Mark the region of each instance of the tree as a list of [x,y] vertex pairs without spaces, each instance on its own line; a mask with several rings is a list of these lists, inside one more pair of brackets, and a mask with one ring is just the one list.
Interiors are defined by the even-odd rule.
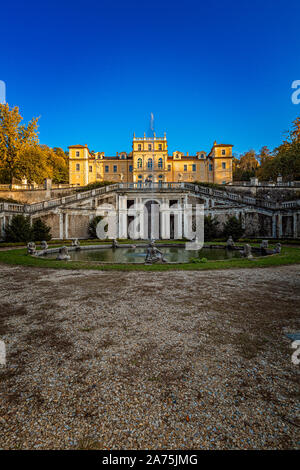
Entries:
[[37,241],[44,241],[42,240],[48,241],[52,238],[51,235],[51,228],[48,226],[46,224],[41,218],[38,218],[33,221],[32,230],[32,240]]
[[97,237],[96,229],[98,224],[103,218],[102,216],[95,216],[90,222],[88,228],[89,237],[93,239],[96,239]]
[[232,235],[233,240],[237,240],[242,237],[242,236],[244,232],[241,221],[234,216],[233,216],[228,218],[228,219],[224,225],[223,231],[223,235],[226,239],[227,238]]
[[22,153],[25,149],[26,146],[34,146],[38,144],[38,136],[37,132],[38,124],[38,118],[32,119],[27,125],[21,124],[23,119],[19,112],[19,108],[15,107],[10,109],[8,104],[0,104],[0,178],[2,181],[12,183],[13,178],[23,179],[22,167],[19,162],[22,158]]
[[42,149],[39,145],[26,145],[21,152],[21,157],[18,164],[18,171],[20,175],[26,179],[28,183],[34,183],[41,184],[45,178],[49,176],[49,171],[47,159],[45,154]]
[[62,149],[58,148],[53,149],[45,145],[41,145],[41,150],[45,157],[47,162],[47,169],[48,173],[47,177],[51,178],[54,183],[67,183],[69,178],[68,173],[69,173],[68,168],[68,159]]
[[14,215],[11,221],[5,229],[5,241],[10,242],[29,242],[32,238],[32,229],[30,223],[29,217],[25,217],[24,215]]
[[204,237],[205,241],[209,241],[215,238],[217,238],[219,231],[218,233],[218,228],[219,222],[214,218],[210,216],[205,216],[204,219]]

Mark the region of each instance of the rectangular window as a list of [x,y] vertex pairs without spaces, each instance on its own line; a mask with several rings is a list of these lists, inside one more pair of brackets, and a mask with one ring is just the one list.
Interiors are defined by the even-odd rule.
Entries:
[[114,165],[113,168],[113,172],[116,173],[117,171],[117,165]]
[[193,164],[192,167],[192,171],[195,172],[196,172],[196,164]]
[[76,151],[76,157],[79,157],[80,156],[80,152],[78,151]]
[[226,150],[224,149],[222,149],[222,155],[225,155],[226,154]]
[[162,150],[162,144],[159,144],[159,150]]
[[171,165],[169,163],[168,167],[168,171],[171,171]]
[[187,165],[184,165],[184,171],[187,171]]
[[109,167],[107,164],[105,167],[105,172],[108,173],[109,171]]
[[212,164],[209,164],[209,171],[212,171],[213,167],[212,168]]
[[226,162],[222,162],[222,169],[226,169]]
[[76,171],[80,171],[80,164],[76,164]]
[[148,144],[148,150],[151,151],[152,147],[151,148],[151,144]]
[[141,151],[141,144],[138,144],[138,150]]
[[133,170],[133,166],[131,165],[129,165],[129,172],[132,172]]
[[89,172],[92,172],[93,170],[92,166],[89,166]]

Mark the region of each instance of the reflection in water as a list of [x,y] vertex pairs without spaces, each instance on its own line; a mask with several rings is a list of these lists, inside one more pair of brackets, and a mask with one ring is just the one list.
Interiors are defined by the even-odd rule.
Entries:
[[[68,251],[72,261],[95,261],[117,263],[144,263],[146,254],[146,250],[145,247],[138,247],[136,248],[119,248],[115,249],[109,248],[89,250],[73,251]],[[203,248],[201,251],[185,250],[185,248],[171,247],[162,247],[161,249],[168,262],[188,262],[193,258],[199,257],[202,258],[206,258],[209,260],[220,260],[225,259],[238,258],[242,256],[240,252],[223,249],[215,249]],[[56,258],[57,254],[49,254],[48,256],[52,258]]]

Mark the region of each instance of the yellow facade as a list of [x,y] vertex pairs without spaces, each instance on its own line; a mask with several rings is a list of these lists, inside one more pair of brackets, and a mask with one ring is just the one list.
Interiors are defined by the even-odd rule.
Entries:
[[232,181],[232,145],[214,143],[210,152],[201,151],[192,156],[176,150],[172,155],[168,155],[168,148],[166,135],[161,138],[155,136],[151,138],[146,137],[138,138],[134,135],[131,153],[121,152],[113,157],[105,156],[104,152],[90,153],[88,146],[76,145],[69,147],[69,183],[83,186],[95,182],[107,181],[116,182],[190,182],[208,182],[218,184],[226,184]]

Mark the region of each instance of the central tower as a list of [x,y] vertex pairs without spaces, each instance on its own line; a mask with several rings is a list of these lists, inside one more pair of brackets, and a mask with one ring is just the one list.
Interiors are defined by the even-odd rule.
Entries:
[[168,160],[168,151],[166,135],[165,133],[163,137],[156,137],[155,132],[152,137],[146,137],[145,132],[143,137],[133,137],[132,149],[133,163],[133,182],[140,182],[140,183],[151,180],[153,182],[165,182],[168,169],[167,158]]

